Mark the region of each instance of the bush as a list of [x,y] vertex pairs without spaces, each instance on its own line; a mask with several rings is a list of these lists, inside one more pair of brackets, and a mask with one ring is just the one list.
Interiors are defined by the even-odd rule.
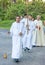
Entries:
[[[44,20],[45,20],[45,2],[43,3],[44,2],[40,2],[34,1],[36,2],[30,2],[28,5],[28,6],[23,2],[22,4],[21,0],[19,0],[21,1],[17,0],[18,2],[17,3],[13,3],[8,0],[4,1],[6,0],[1,0],[0,3],[0,27],[6,28],[10,28],[10,27],[12,23],[12,21],[13,23],[17,15],[22,16],[26,13],[31,14],[35,19],[36,17],[36,16],[40,14],[41,15],[41,19]],[[2,3],[3,1],[3,5]]]
[[[14,18],[18,15],[22,16],[20,15],[24,16],[22,15],[26,12],[25,9],[25,4],[24,6],[22,2],[21,4],[12,4],[12,6],[8,7],[5,17],[5,19],[16,19]],[[23,6],[22,7],[22,5],[23,5]]]
[[[45,3],[41,2],[36,2],[38,1],[32,2],[31,1],[28,5],[28,8],[27,5],[23,4],[25,3],[23,2],[24,3],[20,2],[21,0],[17,2],[19,3],[12,3],[11,5],[10,1],[7,5],[7,2],[8,0],[5,2],[3,3],[6,3],[6,5],[3,9],[1,5],[0,6],[0,19],[4,20],[8,19],[8,20],[12,19],[10,20],[15,20],[15,17],[18,15],[23,16],[25,12],[26,14],[27,12],[27,7],[28,9],[28,14],[32,14],[35,19],[37,15],[40,14],[42,17],[42,19],[45,19]],[[6,7],[6,8],[5,9],[5,7]],[[4,0],[4,1],[5,1],[5,0]]]

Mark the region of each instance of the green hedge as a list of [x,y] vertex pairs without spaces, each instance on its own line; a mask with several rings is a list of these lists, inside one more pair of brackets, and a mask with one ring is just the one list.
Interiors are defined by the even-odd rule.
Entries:
[[34,1],[36,2],[31,2],[28,4],[28,8],[27,5],[21,2],[19,3],[20,2],[16,3],[12,3],[11,5],[10,1],[5,7],[2,7],[0,4],[0,19],[4,20],[8,19],[8,20],[12,19],[10,20],[15,20],[15,17],[18,15],[22,16],[21,15],[23,16],[25,12],[26,14],[27,12],[27,7],[28,9],[28,14],[32,14],[35,19],[37,15],[40,14],[41,15],[43,20],[45,19],[45,3],[41,2]]
[[[6,6],[4,7],[1,5],[1,2],[0,2],[0,26],[1,28],[8,28],[9,29],[13,21],[14,22],[15,18],[17,15],[24,16],[24,14],[28,12],[28,14],[31,14],[35,19],[38,14],[40,14],[42,17],[41,17],[42,20],[45,20],[45,2],[43,3],[43,2],[37,2],[36,0],[35,2],[31,2],[28,4],[28,6],[25,3],[19,2],[18,3],[13,3],[12,4],[10,2],[8,4],[6,4]],[[29,10],[27,11],[27,9]],[[5,0],[4,0],[5,1]],[[8,0],[7,1],[8,1]],[[5,2],[4,2],[5,3]],[[7,2],[6,2],[7,3]]]

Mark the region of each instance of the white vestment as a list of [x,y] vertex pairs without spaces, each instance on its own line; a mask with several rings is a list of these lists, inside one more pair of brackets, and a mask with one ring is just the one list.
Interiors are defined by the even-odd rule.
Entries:
[[25,45],[25,41],[24,37],[25,39],[26,29],[25,25],[27,22],[27,18],[23,18],[21,21],[22,24],[23,22],[24,30],[25,31],[23,36],[22,39],[23,44],[23,48],[25,48],[26,44]]
[[36,21],[32,21],[34,25],[35,28],[32,32],[32,45],[35,46],[36,44]]
[[[30,49],[32,49],[32,42],[31,44],[32,40],[31,42],[32,38],[31,40],[32,36],[32,32],[34,28],[33,25],[33,23],[32,22],[28,20],[28,23],[29,29],[28,31],[26,26],[27,25],[27,21],[25,19],[25,25],[26,33],[25,31],[24,40],[23,38],[24,42],[23,40],[24,48],[26,47]],[[28,33],[27,35],[27,30],[28,32]]]
[[[37,34],[36,41],[36,46],[45,46],[44,37],[43,25],[41,20],[37,21],[39,20],[35,20],[36,22],[36,26],[38,26],[38,28],[36,30],[36,36]],[[39,29],[40,26],[40,31]]]
[[12,36],[12,58],[15,59],[16,57],[16,59],[21,57],[22,53],[22,38],[19,34],[20,32],[24,33],[23,30],[23,24],[21,23],[14,22],[11,27],[10,32]]

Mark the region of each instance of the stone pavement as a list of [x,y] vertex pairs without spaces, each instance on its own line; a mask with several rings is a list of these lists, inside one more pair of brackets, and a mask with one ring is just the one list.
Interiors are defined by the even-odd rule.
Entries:
[[[45,47],[33,47],[33,49],[29,52],[31,53],[25,52],[23,50],[23,57],[19,63],[16,63],[12,60],[11,55],[11,50],[12,46],[10,34],[9,36],[7,33],[8,30],[1,30],[0,28],[0,65],[45,65]],[[7,53],[7,59],[4,59],[3,57],[4,53]]]

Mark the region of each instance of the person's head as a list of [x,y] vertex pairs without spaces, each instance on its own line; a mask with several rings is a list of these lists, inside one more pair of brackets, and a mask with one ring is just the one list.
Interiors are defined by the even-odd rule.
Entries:
[[39,15],[37,15],[37,20],[40,20],[41,18],[41,16]]
[[32,20],[32,15],[30,15],[28,16],[29,20]]
[[20,16],[16,16],[16,22],[19,23],[20,21]]
[[34,18],[32,18],[32,21],[34,21]]
[[23,19],[23,16],[20,16],[21,19]]
[[24,14],[24,18],[28,18],[28,15],[26,14]]
[[45,21],[44,19],[43,25],[45,26]]

